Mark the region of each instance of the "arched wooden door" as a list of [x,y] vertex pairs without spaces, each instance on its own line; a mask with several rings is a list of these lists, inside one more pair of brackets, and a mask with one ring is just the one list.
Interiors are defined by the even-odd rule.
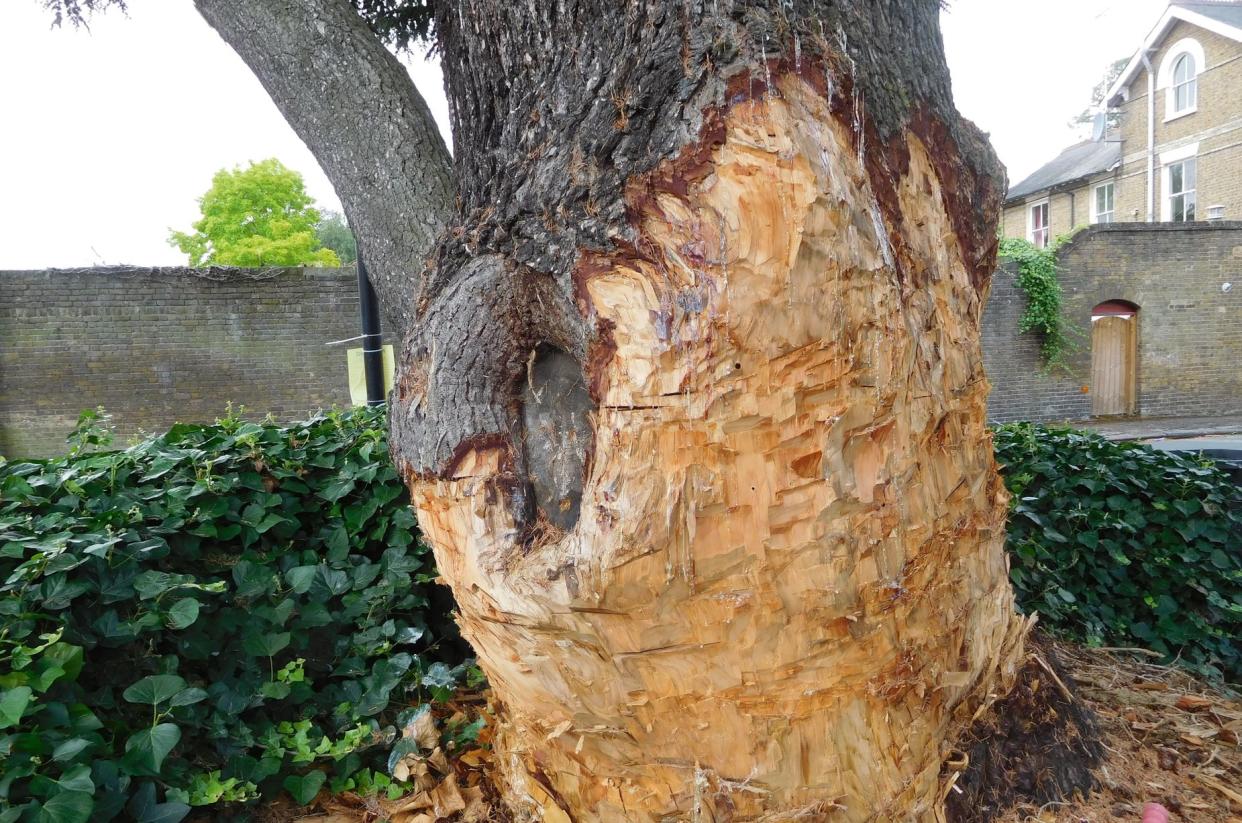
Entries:
[[1138,307],[1125,301],[1111,301],[1098,305],[1092,312],[1092,367],[1091,384],[1093,416],[1133,415],[1137,408],[1137,341]]

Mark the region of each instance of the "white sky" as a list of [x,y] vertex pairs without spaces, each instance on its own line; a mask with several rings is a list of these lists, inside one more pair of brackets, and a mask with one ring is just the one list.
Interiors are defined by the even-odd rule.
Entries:
[[[274,156],[305,175],[309,191],[323,207],[340,208],[330,184],[246,67],[194,11],[190,0],[131,0],[129,17],[112,12],[95,18],[90,31],[53,30],[39,0],[0,0],[0,270],[114,263],[184,264],[184,256],[165,244],[169,228],[188,229],[198,215],[197,202],[216,170]],[[1111,60],[1131,54],[1162,12],[1167,0],[952,0],[944,18],[945,41],[959,109],[989,133],[1014,183],[1078,138],[1066,123],[1087,105],[1091,90]],[[417,57],[409,61],[416,83],[447,134],[447,116],[438,67]]]

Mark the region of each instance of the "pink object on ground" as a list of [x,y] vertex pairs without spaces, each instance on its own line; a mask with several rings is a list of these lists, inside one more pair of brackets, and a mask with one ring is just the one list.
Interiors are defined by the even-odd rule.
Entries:
[[1142,823],[1169,823],[1169,812],[1165,807],[1157,803],[1146,803],[1143,809]]

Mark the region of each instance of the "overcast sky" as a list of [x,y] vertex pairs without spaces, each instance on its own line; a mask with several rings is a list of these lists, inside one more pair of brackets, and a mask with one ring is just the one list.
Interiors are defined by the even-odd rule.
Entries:
[[[216,170],[274,156],[305,175],[309,190],[322,206],[339,208],[334,192],[310,153],[288,127],[247,68],[194,11],[191,0],[129,0],[129,17],[111,12],[95,18],[90,31],[52,30],[39,0],[0,0],[0,227],[0,269],[123,263],[178,264],[186,260],[166,243],[169,228],[188,229],[198,215],[196,202]],[[1066,123],[1087,105],[1092,88],[1112,60],[1131,54],[1166,6],[1166,0],[951,0],[943,26],[958,108],[989,133],[1014,183],[1078,138]],[[406,61],[447,137],[447,114],[437,65],[416,57]]]

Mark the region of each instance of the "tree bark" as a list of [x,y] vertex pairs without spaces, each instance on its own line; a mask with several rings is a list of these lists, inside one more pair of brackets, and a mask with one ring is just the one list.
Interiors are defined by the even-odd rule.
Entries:
[[[954,110],[933,0],[460,0],[438,4],[436,24],[454,127],[457,204],[423,277],[405,287],[413,318],[391,407],[393,453],[497,700],[497,752],[511,804],[549,821],[938,820],[944,817],[942,766],[959,731],[1010,686],[1028,625],[1015,615],[1003,549],[1005,502],[987,431],[978,323],[993,263],[1003,174],[986,140]],[[392,241],[392,260],[413,261],[425,252],[401,221],[413,219],[429,125],[398,121],[358,145],[330,121],[369,103],[354,96],[379,93],[384,118],[426,119],[348,17],[345,0],[195,1],[267,85],[337,184],[366,249]],[[378,195],[386,184],[406,193],[395,207]],[[334,83],[330,103],[313,100],[316,83]]]
[[498,702],[498,752],[511,803],[548,821],[942,819],[941,765],[959,729],[1011,682],[1027,625],[1015,615],[1003,547],[1005,497],[990,450],[978,324],[992,264],[1002,173],[984,138],[953,109],[934,0],[465,2],[441,8],[437,22],[454,125],[460,211],[419,291],[417,328],[407,341],[392,409],[393,451]]
[[253,71],[293,129],[313,153],[337,191],[354,234],[361,242],[369,274],[386,316],[400,325],[398,337],[408,328],[415,314],[412,285],[425,267],[427,255],[451,215],[455,191],[451,160],[431,114],[404,67],[388,52],[346,0],[195,0],[196,8]]

